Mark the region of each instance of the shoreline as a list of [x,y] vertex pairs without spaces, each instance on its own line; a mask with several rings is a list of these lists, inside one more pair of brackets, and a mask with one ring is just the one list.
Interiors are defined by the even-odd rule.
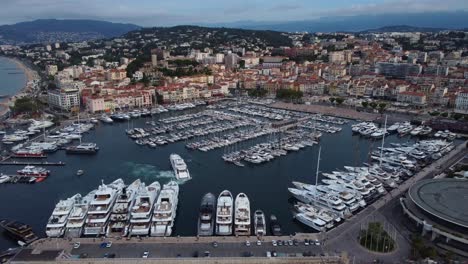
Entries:
[[15,64],[17,68],[19,68],[23,73],[25,77],[25,81],[22,87],[18,89],[15,93],[9,95],[2,100],[0,100],[0,116],[3,116],[8,113],[10,105],[14,102],[19,95],[24,95],[29,93],[31,88],[31,83],[32,81],[40,79],[39,75],[36,71],[32,69],[24,62],[17,58],[12,57],[0,56],[6,59]]

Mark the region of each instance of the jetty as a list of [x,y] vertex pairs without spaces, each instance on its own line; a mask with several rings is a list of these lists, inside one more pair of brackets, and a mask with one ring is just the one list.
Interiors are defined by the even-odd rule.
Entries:
[[17,161],[2,161],[1,163],[0,161],[0,165],[11,165],[24,166],[28,165],[41,166],[65,166],[66,164],[66,163],[61,161],[57,162],[46,162],[48,161],[42,162],[35,162]]

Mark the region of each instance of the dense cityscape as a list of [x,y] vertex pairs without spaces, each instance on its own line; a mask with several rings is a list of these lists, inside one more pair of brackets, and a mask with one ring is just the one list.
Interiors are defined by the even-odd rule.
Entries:
[[[288,32],[200,26],[141,27],[126,25],[127,32],[114,37],[98,32],[35,31],[33,39],[1,41],[0,81],[12,86],[25,81],[16,91],[0,91],[1,137],[0,185],[2,202],[0,224],[6,239],[0,241],[0,261],[8,263],[109,263],[106,259],[122,263],[313,263],[466,263],[468,259],[468,220],[465,200],[468,182],[468,31],[395,26],[357,32]],[[19,195],[15,192],[30,192],[44,200],[36,215],[25,216],[9,205],[36,199]],[[131,169],[120,167],[124,162],[135,162]]]

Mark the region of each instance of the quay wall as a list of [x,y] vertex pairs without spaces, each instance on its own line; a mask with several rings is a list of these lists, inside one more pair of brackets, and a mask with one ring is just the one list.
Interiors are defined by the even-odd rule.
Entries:
[[[79,259],[73,260],[69,259],[63,260],[57,260],[52,263],[58,264],[75,264],[79,263],[96,264],[128,263],[137,264],[149,264],[153,263],[162,264],[251,264],[269,264],[273,263],[282,264],[309,264],[318,263],[341,264],[348,264],[349,260],[345,257],[322,257],[282,258],[277,257],[267,258],[214,258],[181,258],[173,259],[175,258],[165,259]],[[11,264],[28,264],[26,263],[44,264],[51,263],[50,261],[36,261],[32,262],[24,261],[12,261]]]

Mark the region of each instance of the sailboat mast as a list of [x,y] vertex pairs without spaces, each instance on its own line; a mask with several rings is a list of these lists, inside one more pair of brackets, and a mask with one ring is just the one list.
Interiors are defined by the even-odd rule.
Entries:
[[384,129],[383,133],[382,142],[380,153],[379,167],[381,167],[382,163],[383,152],[385,137],[386,131],[387,119],[387,115],[385,115]]
[[315,185],[316,186],[318,185],[319,169],[320,159],[321,151],[321,147],[320,145],[319,150],[317,162],[316,174]]

